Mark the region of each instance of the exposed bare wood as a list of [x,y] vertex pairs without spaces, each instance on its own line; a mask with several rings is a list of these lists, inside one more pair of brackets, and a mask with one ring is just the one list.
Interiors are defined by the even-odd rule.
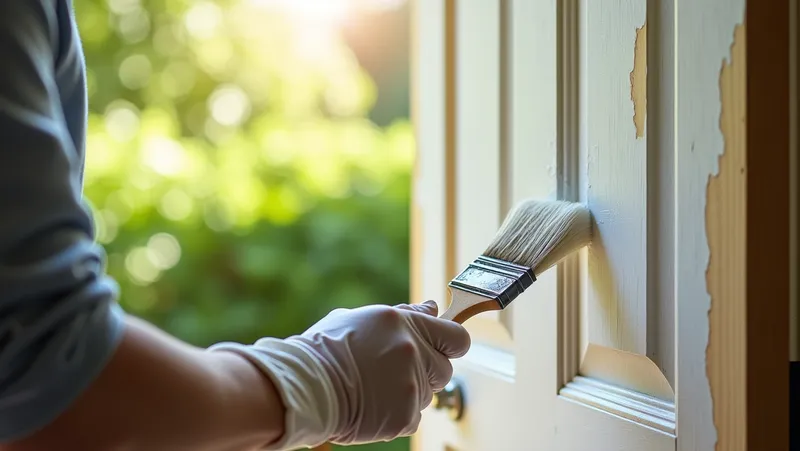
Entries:
[[633,104],[634,111],[633,120],[636,132],[636,138],[642,138],[645,134],[645,130],[647,110],[647,77],[648,73],[647,24],[646,21],[642,26],[636,29],[636,35],[634,47],[634,59],[633,68],[630,73],[631,97]]
[[720,126],[724,141],[724,153],[719,157],[719,172],[708,181],[705,222],[709,251],[709,263],[706,275],[708,291],[711,297],[711,308],[709,312],[709,332],[706,367],[714,406],[714,424],[717,430],[716,450],[746,451],[746,368],[746,286],[747,282],[746,255],[747,178],[746,173],[746,128],[742,126],[746,121],[746,51],[745,26],[739,25],[735,30],[729,60],[722,64],[719,84],[721,105]]
[[[713,450],[727,429],[717,430],[720,424],[736,424],[735,415],[720,411],[716,404],[721,396],[731,396],[730,404],[734,409],[744,393],[730,384],[738,376],[722,373],[729,371],[723,363],[745,350],[734,341],[724,342],[730,331],[743,326],[735,312],[736,300],[723,299],[728,285],[736,286],[743,278],[733,272],[739,267],[724,258],[737,256],[735,249],[722,249],[731,242],[732,224],[724,223],[724,230],[718,230],[715,221],[725,221],[718,215],[726,213],[731,221],[737,210],[737,202],[744,202],[744,197],[734,197],[737,170],[727,170],[724,165],[736,159],[726,152],[734,152],[735,133],[744,127],[743,123],[731,130],[725,121],[735,121],[736,113],[744,114],[743,87],[736,95],[731,72],[746,68],[743,54],[731,55],[735,28],[744,22],[746,0],[709,0],[701,2],[683,2],[676,10],[676,131],[676,188],[675,288],[677,332],[677,391],[676,395],[678,451]],[[741,439],[732,438],[724,446],[745,445]],[[727,64],[725,83],[720,83],[723,61]],[[745,149],[741,136],[737,143]]]

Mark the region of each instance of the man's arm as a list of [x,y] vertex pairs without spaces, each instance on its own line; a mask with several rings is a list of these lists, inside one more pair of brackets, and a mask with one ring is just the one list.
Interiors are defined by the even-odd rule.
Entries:
[[59,17],[64,17],[68,0],[0,0],[0,444],[2,451],[35,450],[140,450],[182,449],[191,450],[244,449],[270,442],[283,433],[283,408],[270,381],[239,355],[207,352],[188,346],[136,320],[126,317],[116,303],[117,285],[103,272],[103,250],[93,242],[91,218],[82,204],[81,180],[82,158],[68,131],[55,74],[58,55],[69,53],[59,35]]
[[279,439],[283,431],[284,417],[282,402],[272,383],[244,357],[230,352],[210,352],[189,346],[134,318],[129,318],[125,334],[114,356],[97,379],[64,414],[40,431],[22,440],[0,446],[1,451],[78,450],[84,451],[125,449],[133,450],[242,451],[259,449]]

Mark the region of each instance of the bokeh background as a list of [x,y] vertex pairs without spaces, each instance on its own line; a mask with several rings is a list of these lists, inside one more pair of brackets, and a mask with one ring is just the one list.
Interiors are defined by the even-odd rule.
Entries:
[[[415,149],[409,114],[409,11],[403,0],[73,0],[87,59],[90,109],[85,190],[95,216],[98,241],[107,248],[109,272],[121,286],[123,308],[198,346],[225,340],[251,342],[264,335],[281,337],[300,332],[334,308],[408,301],[410,173]],[[407,439],[351,448],[375,451],[408,450]]]

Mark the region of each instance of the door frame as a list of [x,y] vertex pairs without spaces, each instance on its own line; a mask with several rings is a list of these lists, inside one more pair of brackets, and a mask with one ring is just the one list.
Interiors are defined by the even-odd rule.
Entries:
[[[791,159],[790,135],[791,131],[790,114],[790,0],[759,1],[751,0],[746,3],[745,23],[747,28],[747,85],[746,100],[747,108],[746,173],[747,195],[747,236],[746,347],[728,355],[726,359],[744,359],[746,363],[745,387],[730,387],[746,390],[747,408],[745,414],[747,449],[789,449],[789,326],[791,273],[790,268],[790,199]],[[725,385],[725,381],[711,381]],[[734,433],[724,429],[722,433]]]

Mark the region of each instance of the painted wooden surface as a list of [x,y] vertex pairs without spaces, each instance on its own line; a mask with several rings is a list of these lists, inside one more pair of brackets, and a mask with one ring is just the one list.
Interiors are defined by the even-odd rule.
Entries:
[[652,0],[648,3],[647,20],[648,62],[647,66],[648,130],[648,209],[647,214],[648,252],[647,284],[648,310],[647,339],[648,344],[647,355],[660,369],[672,387],[676,388],[676,358],[675,333],[676,329],[675,294],[676,205],[675,134],[675,109],[676,99],[675,76],[676,69],[675,34],[676,0]]
[[746,33],[744,25],[737,25],[734,31],[729,59],[723,63],[719,79],[720,105],[720,128],[723,138],[724,152],[719,156],[717,172],[708,180],[705,217],[709,256],[706,285],[712,301],[709,314],[709,332],[706,362],[712,397],[715,402],[715,425],[720,433],[717,442],[718,449],[746,450],[746,354],[737,352],[731,353],[725,351],[746,348],[746,224],[747,197],[746,192],[746,128],[741,126],[746,120],[746,105],[744,101],[746,85]]
[[[666,273],[654,260],[653,249],[663,245],[663,231],[653,226],[654,220],[667,221],[666,236],[671,229],[670,218],[659,205],[665,185],[655,163],[672,155],[670,148],[662,150],[649,144],[651,129],[658,130],[654,144],[673,130],[664,130],[660,123],[650,124],[649,110],[663,111],[659,103],[653,104],[649,98],[650,78],[648,63],[651,54],[661,57],[671,43],[658,38],[649,43],[648,20],[659,25],[669,17],[659,9],[648,11],[648,2],[607,1],[580,1],[575,14],[562,9],[562,23],[577,22],[577,30],[563,34],[562,40],[578,39],[579,59],[576,70],[562,66],[560,89],[568,91],[574,77],[579,84],[579,101],[576,106],[567,99],[560,105],[565,118],[569,118],[569,109],[577,106],[580,111],[577,128],[562,127],[562,161],[570,161],[570,153],[579,153],[579,199],[587,203],[595,219],[594,238],[588,252],[582,252],[579,282],[582,286],[580,317],[580,374],[617,383],[617,390],[610,394],[579,377],[573,381],[567,373],[566,386],[554,402],[558,431],[552,449],[596,449],[601,442],[602,449],[642,449],[675,450],[673,390],[660,369],[647,358],[658,354],[655,350],[674,352],[668,341],[661,341],[659,313],[670,310],[671,296],[661,296],[655,283]],[[640,403],[640,396],[628,388],[660,396],[657,404],[665,406],[653,409]],[[578,152],[570,146],[569,134],[575,132],[579,137]],[[570,337],[570,317],[566,319],[560,335]],[[566,303],[574,302],[567,291],[560,301]],[[561,61],[569,60],[569,54],[561,54]],[[659,309],[659,302],[667,303],[666,309]],[[561,358],[571,358],[567,349]]]
[[[419,155],[415,178],[416,240],[435,245],[419,247],[414,275],[418,298],[435,298],[443,311],[447,304],[446,284],[464,266],[480,255],[494,234],[501,220],[500,179],[501,175],[500,152],[500,24],[501,2],[485,1],[463,8],[462,3],[451,0],[426,1],[414,3],[414,20],[416,33],[414,83],[414,109]],[[507,424],[506,412],[515,404],[515,355],[511,353],[510,315],[485,314],[468,322],[467,326],[473,336],[473,347],[466,357],[454,361],[457,377],[463,381],[468,399],[466,415],[458,423],[452,422],[445,412],[428,409],[414,443],[416,449],[430,450],[499,449],[521,449],[521,433],[496,434]]]
[[[505,168],[502,163],[507,149],[502,144],[503,123],[505,102],[501,95],[501,77],[505,72],[501,66],[502,53],[506,50],[501,45],[501,0],[488,0],[470,4],[455,2],[455,153],[453,162],[455,169],[455,227],[456,245],[455,250],[457,270],[463,269],[483,252],[496,233],[505,214],[502,197]],[[487,312],[464,324],[478,340],[487,342],[498,349],[511,349],[511,325],[513,306],[502,312]]]
[[583,314],[584,328],[582,336],[588,342],[643,355],[647,355],[647,276],[648,258],[647,210],[648,206],[646,88],[647,47],[646,42],[646,2],[604,1],[582,1],[581,40],[583,51],[580,73],[583,94],[581,126],[584,140],[580,145],[585,152],[585,181],[581,184],[585,194],[585,200],[595,218],[593,239],[585,272],[588,291],[584,304]]
[[[419,299],[437,297],[454,273],[482,252],[510,205],[530,197],[547,198],[577,196],[577,108],[564,108],[570,98],[577,105],[577,74],[565,78],[566,54],[572,61],[570,70],[577,70],[577,2],[510,0],[471,2],[415,1],[416,59],[414,75],[414,112],[419,144],[418,165],[415,177],[415,239],[433,246],[416,244],[415,289]],[[674,449],[674,436],[597,408],[596,403],[580,402],[558,395],[565,378],[573,377],[564,360],[579,357],[565,354],[565,304],[578,304],[577,290],[566,289],[568,268],[559,267],[545,273],[502,315],[475,318],[466,323],[473,336],[473,348],[467,356],[452,363],[467,396],[465,417],[455,423],[443,412],[428,409],[413,444],[417,450],[450,450],[594,449],[635,450],[645,449],[663,451]],[[562,24],[564,3],[570,3],[572,23]],[[620,73],[629,87],[631,67]],[[630,103],[630,89],[619,93]],[[455,236],[451,247],[443,234]],[[559,51],[570,41],[572,51]],[[567,39],[565,27],[574,35]],[[616,400],[627,402],[623,393]],[[455,267],[447,265],[453,256]]]
[[441,312],[446,306],[446,285],[440,281],[448,280],[454,270],[448,268],[448,253],[452,252],[451,236],[446,218],[449,181],[445,163],[449,142],[446,110],[447,106],[446,68],[445,15],[445,0],[431,0],[423,5],[413,2],[414,42],[412,64],[412,118],[414,122],[417,147],[414,171],[412,209],[412,300],[417,301],[430,298],[438,302]]
[[[452,192],[452,174],[446,163],[453,150],[453,132],[449,114],[454,90],[448,66],[450,57],[450,40],[453,0],[427,0],[423,3],[418,1],[412,2],[412,91],[412,118],[414,122],[417,148],[413,185],[412,214],[412,301],[418,302],[424,299],[433,299],[438,303],[440,312],[446,309],[446,285],[443,281],[449,280],[455,270],[452,260],[454,237],[449,213],[453,208],[449,199]],[[445,416],[429,409],[417,433],[412,439],[412,447],[416,450],[442,450],[452,435],[453,426]]]
[[[509,22],[511,57],[510,78],[507,89],[510,93],[510,151],[513,162],[509,196],[512,204],[528,198],[556,198],[559,190],[560,109],[559,76],[559,0],[537,1],[516,0],[509,2],[512,18]],[[557,391],[560,385],[559,325],[561,314],[559,302],[559,267],[540,274],[535,283],[514,301],[514,341],[518,348],[516,369],[517,391],[515,409],[511,425],[517,431],[525,431],[522,449],[556,449],[554,441],[557,424],[554,414]]]
[[[602,258],[584,251],[583,300],[587,303],[580,323],[569,263],[547,272],[513,304],[512,312],[474,322],[474,349],[453,364],[467,395],[467,416],[455,423],[442,412],[426,411],[415,444],[416,450],[681,450],[784,449],[788,421],[785,415],[785,360],[788,355],[789,271],[775,271],[789,266],[788,210],[774,205],[788,205],[788,98],[782,22],[788,15],[787,0],[748,4],[745,31],[745,0],[709,0],[676,4],[671,0],[631,2],[417,0],[415,7],[414,113],[419,147],[414,206],[414,297],[444,299],[445,285],[460,267],[480,253],[508,206],[527,197],[570,197],[580,192],[598,214]],[[637,404],[640,395],[618,385],[606,389],[576,376],[580,332],[590,342],[651,357],[677,389],[675,406],[656,397]],[[641,54],[644,35],[647,42],[646,96],[641,100]],[[581,148],[586,170],[575,177],[575,147]],[[469,208],[484,207],[485,216],[469,216]],[[575,92],[581,92],[580,115],[575,117]],[[573,58],[579,41],[583,58]],[[583,21],[574,21],[577,4]],[[669,433],[675,420],[678,438]],[[610,292],[611,305],[600,302]]]
[[[646,2],[606,1],[581,1],[580,48],[580,68],[581,198],[591,209],[595,218],[594,240],[581,269],[582,282],[586,287],[581,310],[581,352],[604,352],[594,356],[584,356],[579,370],[583,374],[626,383],[637,390],[674,381],[674,297],[673,292],[674,176],[673,127],[670,121],[673,101],[669,73],[674,66],[671,33],[673,2],[654,3],[649,13]],[[650,357],[663,373],[630,374],[631,365],[598,367],[588,363],[618,360],[630,353]],[[655,112],[655,122],[648,119],[649,111]],[[648,20],[655,29],[655,33],[648,30]],[[649,63],[658,70],[649,71]],[[608,379],[612,371],[619,372]]]
[[[731,61],[731,51],[736,29],[744,20],[745,0],[714,0],[702,2],[682,3],[678,11],[676,36],[679,61],[677,73],[677,172],[680,182],[677,188],[678,206],[676,290],[678,331],[677,336],[678,359],[682,363],[678,366],[677,421],[679,450],[744,449],[744,387],[736,384],[742,369],[734,341],[725,357],[713,348],[728,345],[717,340],[745,333],[741,318],[741,299],[720,299],[724,282],[736,285],[735,275],[725,276],[724,272],[738,269],[737,263],[727,263],[729,267],[709,266],[709,241],[706,220],[710,202],[713,208],[723,208],[728,220],[741,219],[744,200],[739,191],[719,193],[720,189],[737,188],[734,182],[725,182],[726,178],[737,178],[736,169],[721,174],[720,156],[726,149],[726,141],[721,130],[721,70],[726,70],[727,115],[740,115],[744,92],[735,92],[736,64],[744,65],[745,61]],[[723,236],[735,236],[737,229],[720,229],[712,224],[711,241],[722,244]],[[717,265],[725,265],[724,258],[741,257],[734,248],[726,250],[718,247]],[[727,142],[732,152],[740,151],[735,142],[744,138],[731,132]],[[719,174],[725,187],[709,187],[710,179]],[[715,407],[712,411],[712,394],[710,381],[716,391]],[[742,157],[728,155],[725,160],[733,162]],[[721,441],[727,448],[716,448],[718,437]],[[727,207],[712,205],[727,200]],[[723,363],[733,366],[729,370],[719,367]],[[712,309],[712,297],[719,303]],[[707,373],[706,352],[710,352]]]
[[677,277],[679,385],[678,396],[679,450],[700,449],[788,449],[787,384],[789,272],[781,269],[789,266],[789,182],[788,1],[752,2],[722,0],[682,4],[678,14],[678,41],[678,97],[678,198],[679,212]]

